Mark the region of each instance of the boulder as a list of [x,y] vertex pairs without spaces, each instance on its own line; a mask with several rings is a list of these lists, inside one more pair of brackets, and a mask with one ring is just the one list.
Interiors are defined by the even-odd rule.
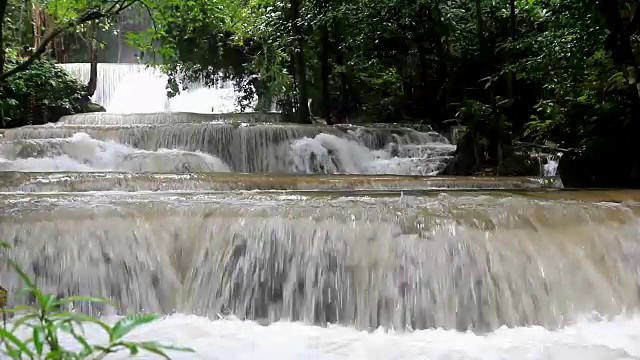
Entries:
[[106,109],[101,105],[91,101],[85,106],[84,111],[85,113],[102,112],[106,112]]
[[[485,155],[486,151],[483,142],[476,145],[478,149],[474,149],[474,143],[473,138],[470,132],[467,132],[458,140],[455,155],[442,172],[441,175],[458,175],[462,176],[481,175],[496,175],[496,161],[491,159],[487,159]],[[537,176],[541,175],[541,165],[539,157],[531,154],[525,149],[515,149],[512,147],[505,146],[504,151],[504,158],[499,170],[500,176]],[[476,151],[480,158],[478,162],[476,159]]]
[[499,174],[502,176],[540,176],[541,174],[542,165],[538,156],[525,152],[515,152],[510,156],[506,157],[501,165]]
[[605,148],[600,148],[598,152],[592,152],[580,151],[573,149],[568,151],[560,158],[558,166],[558,171],[564,187],[567,188],[640,188],[640,160],[629,152],[627,156],[622,155],[626,152],[610,147]]
[[[476,161],[476,151],[474,148],[474,143],[473,138],[470,132],[466,132],[463,136],[459,138],[456,144],[457,146],[454,156],[441,173],[441,175],[455,175],[468,176],[473,175],[480,171],[482,164]],[[478,147],[477,152],[482,156],[483,152],[479,145]]]
[[77,112],[75,113],[87,113],[102,112],[106,112],[106,109],[102,106],[101,105],[94,102],[87,96],[83,96],[80,101],[79,104],[79,108]]

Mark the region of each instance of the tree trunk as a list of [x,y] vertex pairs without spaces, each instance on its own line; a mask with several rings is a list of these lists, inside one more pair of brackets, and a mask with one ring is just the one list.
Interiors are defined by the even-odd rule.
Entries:
[[[0,0],[0,75],[4,71],[5,57],[5,48],[3,38],[4,40],[3,26],[5,18],[7,6],[8,6],[8,0]],[[0,113],[0,117],[2,116]]]
[[[448,50],[445,45],[448,41],[448,35],[446,32],[446,28],[443,22],[439,1],[436,1],[432,12],[432,18],[435,25],[432,34],[432,41],[437,59],[435,71],[435,77],[439,80],[438,84],[440,89],[437,93],[438,112],[437,115],[441,117],[447,115],[447,106],[449,101],[452,85],[451,86],[452,81],[449,80],[449,73],[447,64],[448,56],[447,52]],[[442,93],[444,89],[444,96]]]
[[292,35],[294,39],[294,58],[298,88],[298,99],[297,120],[302,123],[309,123],[308,93],[306,77],[306,65],[304,53],[304,44],[302,31],[299,25],[301,0],[290,0],[291,12],[291,19]]
[[329,61],[330,51],[330,46],[329,31],[326,17],[328,12],[327,5],[327,0],[321,0],[322,9],[324,18],[323,23],[320,28],[321,46],[320,63],[321,61],[321,85],[322,89],[321,112],[321,117],[325,119],[327,123],[331,123],[330,114],[330,86],[329,82],[330,76],[330,65]]
[[121,23],[122,19],[119,19],[117,23],[117,36],[118,46],[117,63],[121,63],[122,51],[122,28]]
[[[343,41],[341,34],[340,21],[334,19],[333,24],[333,33],[335,41],[335,47],[334,47],[337,69],[339,75],[340,89],[340,101],[338,113],[338,119],[343,123],[350,114],[349,111],[350,97],[348,79],[345,65],[344,52],[341,48]],[[337,5],[338,7],[342,6],[342,1],[339,1]]]
[[39,5],[33,2],[32,7],[33,25],[34,43],[33,47],[35,49],[39,47],[41,43],[42,39],[42,32],[44,27],[42,15],[43,15]]
[[[510,9],[511,39],[514,43],[516,39],[516,23],[515,4],[515,0],[510,0]],[[514,80],[515,74],[511,71],[507,73],[507,96],[509,99],[513,99],[514,93],[514,84],[515,78]],[[511,55],[509,51],[507,54],[507,64],[511,64]]]
[[96,45],[97,41],[96,39],[97,33],[97,24],[95,20],[89,24],[87,32],[87,42],[89,54],[90,68],[90,77],[89,81],[87,85],[87,94],[89,97],[93,96],[96,90],[97,84],[97,56],[98,50]]
[[[8,4],[8,0],[0,0],[0,74],[2,74],[4,70],[5,58],[5,48],[3,38],[4,40],[3,26],[7,8]],[[4,113],[1,107],[0,110],[0,124],[3,128],[6,126],[5,122]],[[0,80],[0,99],[4,98],[3,92],[3,88]]]

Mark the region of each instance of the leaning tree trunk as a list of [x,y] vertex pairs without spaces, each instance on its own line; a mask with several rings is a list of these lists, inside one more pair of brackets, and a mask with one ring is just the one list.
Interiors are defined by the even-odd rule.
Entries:
[[87,94],[89,97],[93,96],[96,90],[97,86],[97,52],[98,54],[96,35],[97,37],[97,24],[95,20],[89,24],[87,32],[87,41],[89,54],[90,68],[90,77],[89,81],[87,85]]

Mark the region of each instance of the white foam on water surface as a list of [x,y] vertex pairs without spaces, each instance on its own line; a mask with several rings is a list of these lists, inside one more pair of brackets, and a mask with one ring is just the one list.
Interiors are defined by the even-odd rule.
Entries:
[[[380,330],[369,332],[334,325],[323,328],[300,323],[280,322],[265,326],[250,321],[230,320],[212,321],[203,317],[175,314],[135,330],[126,339],[134,341],[157,341],[161,343],[192,348],[196,353],[170,352],[171,359],[280,359],[367,359],[384,360],[388,359],[487,360],[526,359],[537,360],[608,360],[637,359],[640,355],[640,318],[620,318],[609,321],[585,320],[564,328],[553,331],[540,327],[501,328],[491,333],[483,335],[439,329],[422,330],[411,332],[399,332]],[[87,328],[87,338],[94,343],[105,342],[105,336],[97,328]],[[127,353],[116,353],[107,359],[128,359]],[[142,359],[158,359],[153,355],[145,353],[135,358]],[[65,346],[73,347],[78,346],[68,337],[64,342]]]
[[543,165],[543,176],[548,177],[550,177],[557,176],[558,172],[559,158],[559,156],[549,156],[547,159],[547,163]]
[[[197,172],[230,172],[229,167],[221,160],[214,156],[199,152],[191,152],[174,149],[161,149],[157,151],[151,151],[136,149],[129,146],[110,141],[102,141],[94,139],[85,133],[78,132],[69,138],[33,140],[31,144],[14,147],[12,143],[0,144],[0,171],[53,172],[66,171],[81,172],[104,171],[139,172],[161,172],[174,173]],[[24,153],[29,151],[23,147],[33,146],[34,155],[25,157]]]
[[[455,149],[454,145],[443,143],[433,143],[417,145],[393,144],[384,149],[373,150],[356,141],[339,137],[331,134],[322,133],[312,138],[306,137],[292,141],[287,151],[288,160],[290,171],[296,173],[334,173],[357,174],[387,174],[410,175],[435,175],[445,167],[450,155]],[[397,156],[402,154],[407,157]]]

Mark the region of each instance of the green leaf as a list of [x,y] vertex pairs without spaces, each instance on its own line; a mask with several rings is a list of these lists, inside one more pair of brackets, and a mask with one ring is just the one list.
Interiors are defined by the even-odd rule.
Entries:
[[86,356],[90,355],[93,351],[93,349],[86,339],[82,335],[77,332],[73,322],[69,321],[70,320],[66,320],[59,324],[58,328],[62,331],[69,334],[80,343],[83,348],[82,353],[81,351],[80,356]]
[[138,346],[136,343],[128,342],[118,342],[116,343],[111,345],[112,348],[123,347],[128,349],[129,350],[129,354],[130,356],[137,355],[139,352]]
[[157,344],[156,346],[159,348],[166,350],[178,351],[185,352],[195,352],[195,350],[189,347],[184,347],[169,345]]
[[43,328],[39,326],[35,326],[33,329],[32,336],[32,340],[35,348],[38,355],[42,355],[44,346],[45,338],[45,333]]
[[163,357],[168,360],[170,359],[168,355],[160,348],[160,346],[154,343],[150,342],[144,342],[139,344],[140,347],[145,350]]
[[52,294],[42,294],[41,299],[40,308],[43,313],[47,313],[48,312],[53,308],[57,301],[57,296],[56,296]]
[[158,315],[148,314],[142,314],[138,315],[130,315],[123,319],[118,321],[111,329],[109,341],[112,343],[121,339],[132,330],[137,327],[146,324],[150,323],[158,319],[159,317]]
[[70,321],[78,324],[87,323],[91,323],[99,326],[106,332],[110,334],[112,330],[110,326],[98,319],[94,317],[79,313],[62,312],[58,313],[54,313],[49,316],[59,321]]
[[65,305],[74,302],[82,302],[99,303],[112,305],[114,304],[110,300],[96,297],[86,296],[69,296],[71,297],[66,297],[58,300],[55,305]]
[[12,333],[8,331],[4,328],[0,327],[0,338],[8,347],[10,343],[11,344],[15,345],[20,352],[25,354],[32,358],[33,358],[33,353],[24,342],[19,339]]

